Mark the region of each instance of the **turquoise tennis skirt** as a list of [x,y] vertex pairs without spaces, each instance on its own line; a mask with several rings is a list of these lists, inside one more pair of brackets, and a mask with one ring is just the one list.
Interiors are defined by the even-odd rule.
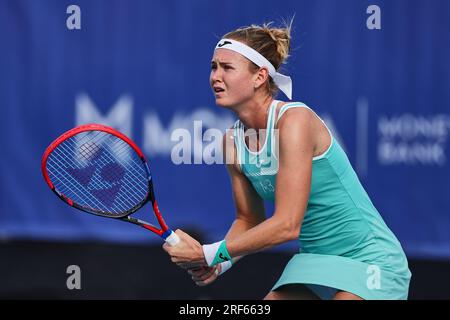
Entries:
[[274,291],[287,284],[303,284],[316,294],[320,299],[331,299],[337,291],[344,291],[352,293],[364,299],[389,300],[393,299],[398,300],[407,299],[411,274],[407,266],[407,261],[403,259],[403,266],[396,266],[394,273],[388,265],[372,264],[358,261],[347,257],[319,254],[300,253],[293,256],[287,265],[279,279],[272,289]]

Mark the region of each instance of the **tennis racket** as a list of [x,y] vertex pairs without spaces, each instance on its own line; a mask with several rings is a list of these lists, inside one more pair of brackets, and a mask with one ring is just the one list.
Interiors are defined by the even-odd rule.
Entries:
[[[72,207],[99,216],[117,219],[138,225],[157,234],[171,245],[176,245],[179,241],[179,237],[167,226],[159,210],[155,197],[152,179],[147,161],[143,154],[134,142],[125,135],[110,127],[97,124],[89,124],[79,126],[68,131],[56,139],[46,150],[43,156],[41,166],[44,178],[49,187],[59,198]],[[152,204],[153,210],[160,227],[130,216],[145,205],[149,200]]]

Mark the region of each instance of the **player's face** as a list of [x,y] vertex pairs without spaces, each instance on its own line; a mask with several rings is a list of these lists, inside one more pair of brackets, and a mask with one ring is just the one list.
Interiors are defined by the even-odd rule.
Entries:
[[254,96],[254,74],[250,71],[249,66],[250,62],[240,54],[227,49],[216,49],[211,63],[210,83],[216,100],[216,104],[223,107],[236,106],[250,99]]

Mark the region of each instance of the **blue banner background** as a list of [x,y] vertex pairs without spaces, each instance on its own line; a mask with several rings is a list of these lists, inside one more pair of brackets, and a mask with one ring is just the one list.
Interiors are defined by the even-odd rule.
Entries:
[[[76,125],[87,122],[103,122],[117,127],[140,145],[150,160],[159,206],[170,226],[198,230],[208,241],[221,240],[233,219],[234,211],[228,176],[223,165],[192,164],[174,165],[171,160],[170,134],[175,128],[184,127],[193,133],[193,121],[202,121],[203,131],[209,127],[223,129],[233,122],[234,115],[215,106],[208,81],[212,51],[220,36],[237,27],[295,16],[291,57],[285,69],[294,80],[294,100],[305,102],[321,115],[344,146],[367,191],[387,223],[397,235],[409,256],[450,258],[450,179],[448,134],[450,130],[450,2],[445,0],[422,1],[417,0],[371,1],[342,0],[288,1],[235,0],[225,1],[46,1],[0,0],[0,141],[2,153],[0,157],[0,237],[69,240],[98,240],[128,242],[161,241],[142,229],[115,221],[82,214],[62,203],[48,189],[41,175],[40,162],[44,150],[53,139]],[[77,4],[81,10],[81,30],[69,30],[66,26],[67,6]],[[381,10],[381,30],[369,30],[366,25],[368,5],[378,5]],[[150,206],[138,212],[141,217],[150,217]],[[267,214],[273,213],[269,204]]]

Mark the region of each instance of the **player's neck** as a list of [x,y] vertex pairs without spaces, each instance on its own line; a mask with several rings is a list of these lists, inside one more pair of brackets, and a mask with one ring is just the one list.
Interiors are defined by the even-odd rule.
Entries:
[[264,96],[266,97],[257,98],[253,99],[244,105],[236,112],[238,117],[243,124],[248,129],[252,128],[257,130],[262,129],[266,129],[269,110],[271,103],[272,105],[273,97],[271,96]]

